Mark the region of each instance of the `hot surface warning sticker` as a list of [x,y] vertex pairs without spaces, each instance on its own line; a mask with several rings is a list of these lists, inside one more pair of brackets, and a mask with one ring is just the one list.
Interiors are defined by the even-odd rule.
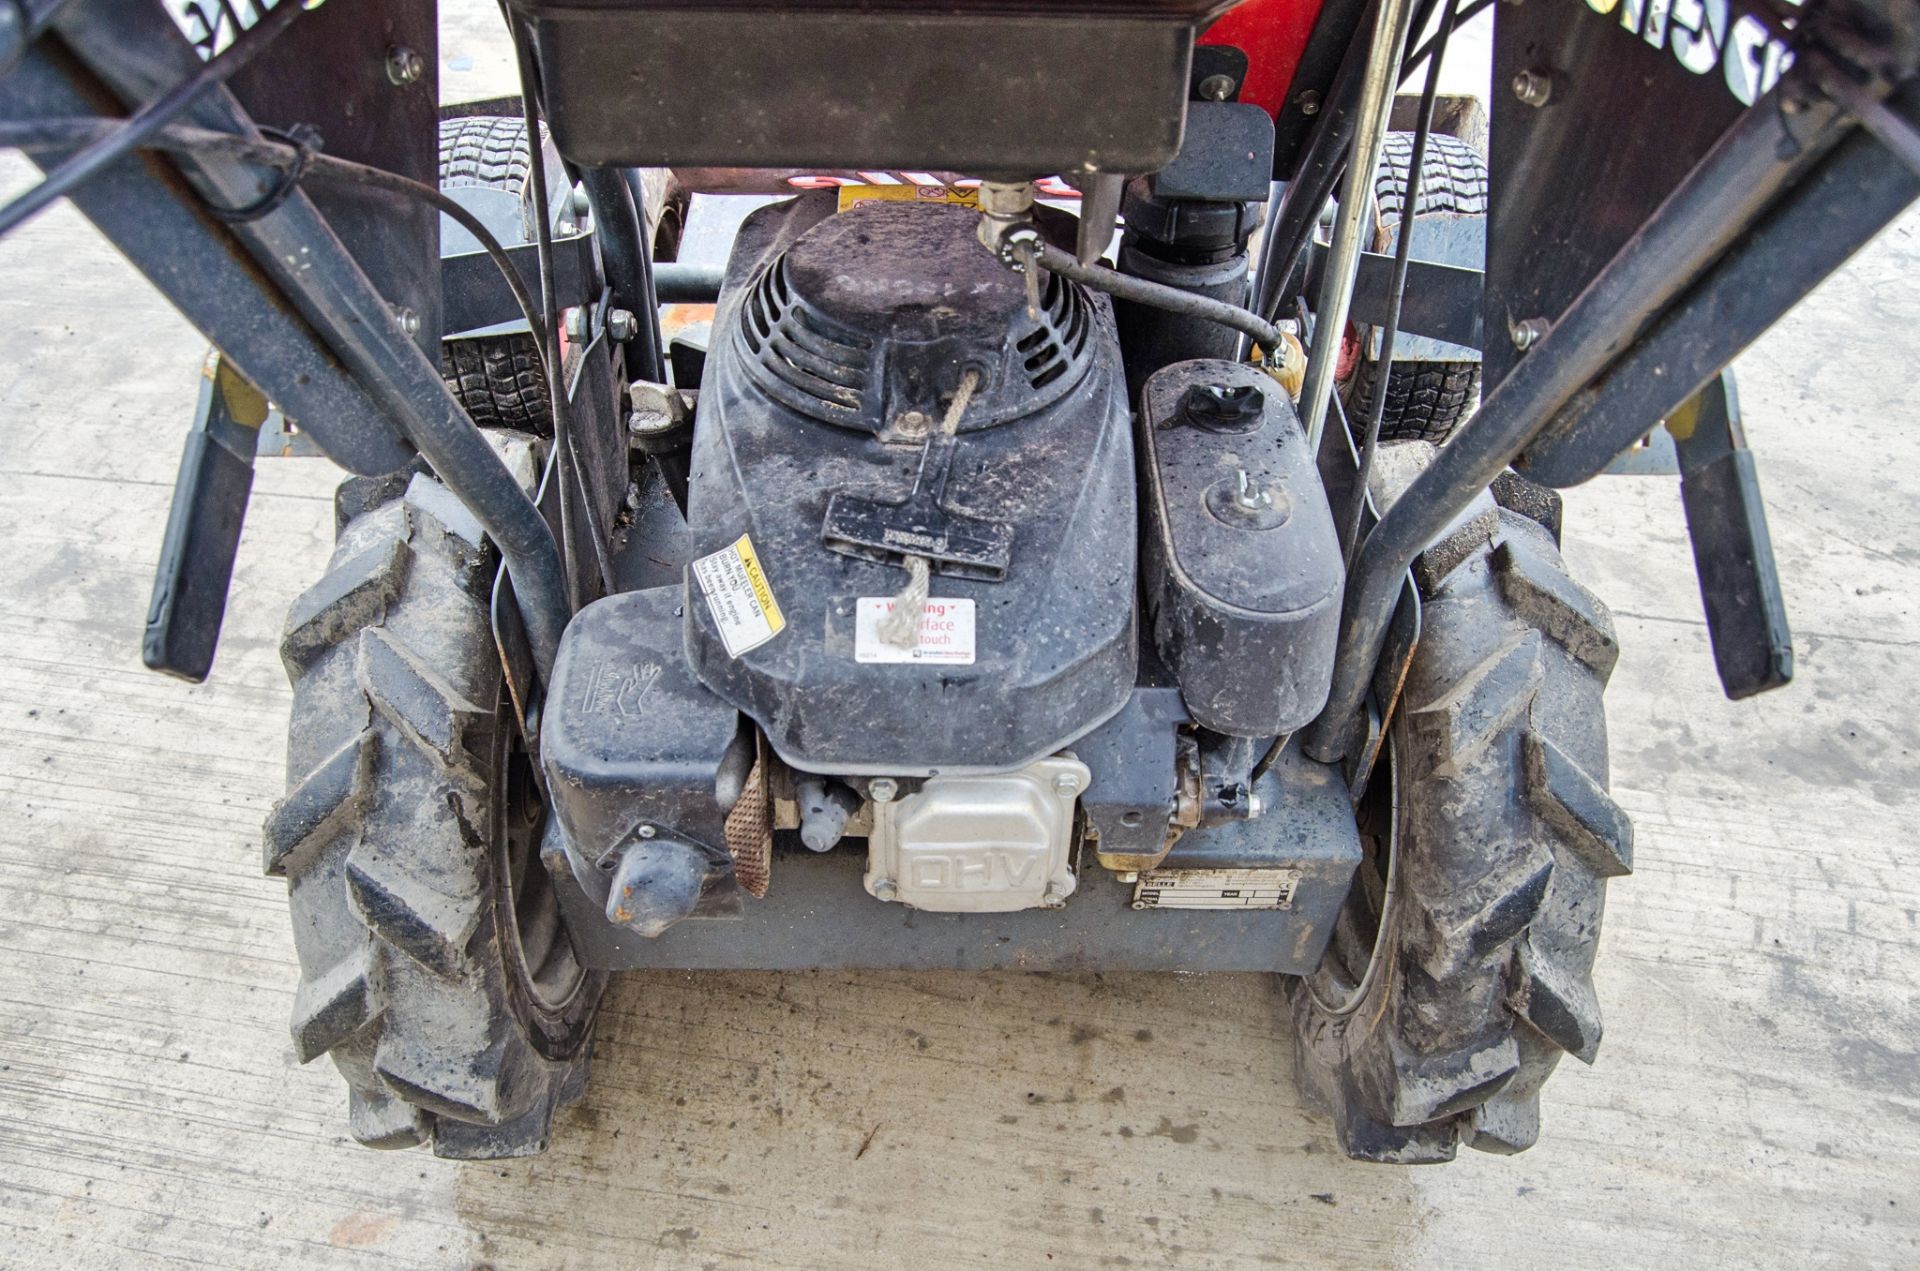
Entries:
[[772,639],[784,629],[786,621],[768,583],[749,536],[743,535],[728,547],[693,562],[693,573],[729,655],[736,658]]
[[972,665],[975,661],[975,619],[973,599],[927,598],[913,645],[909,647],[883,640],[880,629],[884,618],[895,610],[894,598],[864,597],[857,600],[855,638],[856,661],[862,663],[926,663]]
[[1290,909],[1302,871],[1291,868],[1237,870],[1152,870],[1141,873],[1132,902],[1133,909]]

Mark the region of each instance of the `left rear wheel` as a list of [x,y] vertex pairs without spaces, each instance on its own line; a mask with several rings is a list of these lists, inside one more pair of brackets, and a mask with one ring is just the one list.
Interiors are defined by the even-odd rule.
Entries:
[[605,978],[577,963],[538,846],[545,810],[504,689],[487,613],[498,557],[454,498],[433,478],[415,474],[408,483],[355,480],[341,487],[338,542],[327,574],[293,606],[280,649],[295,691],[288,747],[289,788],[265,824],[265,869],[287,879],[301,979],[295,998],[292,1040],[302,1063],[330,1054],[348,1085],[350,1132],[368,1146],[394,1148],[429,1143],[436,1155],[461,1158],[521,1157],[545,1149],[554,1113],[583,1092],[593,1023]]

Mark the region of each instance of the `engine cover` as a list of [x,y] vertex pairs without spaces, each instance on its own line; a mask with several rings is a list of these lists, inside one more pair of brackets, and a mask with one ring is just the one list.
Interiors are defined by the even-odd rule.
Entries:
[[[778,755],[794,768],[821,773],[919,776],[1019,769],[1061,749],[1120,710],[1135,679],[1136,502],[1130,418],[1107,301],[1050,275],[1038,318],[1028,315],[1024,282],[975,241],[976,213],[958,206],[872,202],[839,214],[829,193],[761,209],[743,224],[729,265],[702,389],[689,478],[688,521],[703,557],[688,571],[685,640],[688,661],[709,689],[758,722]],[[904,552],[934,559],[928,615],[916,646],[902,650],[876,637],[876,624],[908,580]],[[944,445],[940,421],[967,371],[981,385]],[[1042,226],[1070,242],[1071,222]]]

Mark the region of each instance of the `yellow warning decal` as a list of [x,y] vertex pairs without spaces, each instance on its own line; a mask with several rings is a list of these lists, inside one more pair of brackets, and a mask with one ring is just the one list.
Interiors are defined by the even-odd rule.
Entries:
[[977,210],[979,203],[979,191],[973,188],[959,189],[940,184],[928,185],[901,184],[840,186],[838,194],[838,211],[845,211],[859,203],[875,201],[940,203],[969,207]]
[[730,657],[737,657],[765,643],[784,630],[786,623],[748,534],[719,551],[693,561],[692,569],[717,629]]

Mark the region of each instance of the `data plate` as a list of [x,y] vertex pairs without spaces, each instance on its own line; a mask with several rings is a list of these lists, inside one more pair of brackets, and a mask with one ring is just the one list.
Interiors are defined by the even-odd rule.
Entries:
[[1152,870],[1141,873],[1131,905],[1134,909],[1289,910],[1303,871],[1294,868],[1238,870]]

